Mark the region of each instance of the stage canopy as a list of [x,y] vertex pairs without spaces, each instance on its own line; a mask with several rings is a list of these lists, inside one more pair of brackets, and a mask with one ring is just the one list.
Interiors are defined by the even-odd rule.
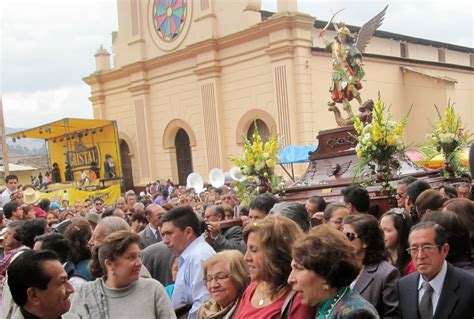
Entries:
[[47,140],[58,137],[75,132],[96,129],[107,126],[113,124],[113,121],[106,120],[88,119],[69,118],[65,118],[60,120],[22,131],[15,132],[8,135],[7,136],[11,138],[24,138],[47,139]]
[[302,163],[309,162],[309,157],[308,153],[316,150],[318,146],[287,146],[279,152],[280,162],[279,160],[278,164],[283,164]]
[[50,166],[49,170],[52,176],[52,183],[75,182],[77,188],[86,186],[85,180],[103,180],[116,179],[122,177],[120,151],[116,121],[91,119],[65,118],[25,130],[9,134],[8,137],[12,138],[14,142],[25,138],[43,139],[47,145]]

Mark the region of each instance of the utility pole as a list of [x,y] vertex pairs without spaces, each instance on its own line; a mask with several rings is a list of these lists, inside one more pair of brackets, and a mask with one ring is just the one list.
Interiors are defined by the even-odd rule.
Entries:
[[0,129],[1,139],[0,148],[1,146],[0,155],[1,155],[0,166],[3,166],[4,177],[9,175],[8,154],[8,147],[6,141],[6,135],[5,128],[4,115],[2,99],[2,97],[0,94]]

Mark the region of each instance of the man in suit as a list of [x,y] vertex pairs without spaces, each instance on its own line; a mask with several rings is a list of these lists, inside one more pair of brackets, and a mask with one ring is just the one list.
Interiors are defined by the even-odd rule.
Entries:
[[243,240],[243,232],[241,226],[233,226],[225,229],[221,229],[219,222],[225,220],[225,211],[223,207],[214,205],[206,208],[205,213],[205,220],[207,229],[205,233],[205,240],[213,247],[216,252],[219,252],[228,249],[235,249],[239,250],[244,254],[246,250],[246,246]]
[[161,241],[160,232],[159,227],[160,229],[160,219],[165,212],[162,207],[156,204],[149,204],[145,210],[145,215],[148,221],[148,225],[139,234],[141,244],[141,248],[143,249],[157,242]]
[[432,222],[424,222],[412,227],[409,237],[409,250],[417,271],[401,279],[398,283],[400,318],[458,319],[474,317],[474,276],[470,273],[448,264],[445,259],[449,250],[445,231],[443,227]]

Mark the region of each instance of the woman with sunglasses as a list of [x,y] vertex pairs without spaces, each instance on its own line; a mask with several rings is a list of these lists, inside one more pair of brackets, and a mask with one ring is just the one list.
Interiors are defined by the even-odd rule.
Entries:
[[239,305],[240,297],[250,282],[250,277],[248,269],[241,252],[237,250],[225,250],[210,257],[203,265],[205,283],[210,295],[211,299],[202,305],[198,313],[198,319],[223,318],[231,318]]
[[377,220],[374,216],[367,214],[360,214],[356,215],[351,215],[345,218],[343,224],[343,231],[353,247],[358,263],[363,267],[357,278],[350,286],[374,306],[381,317],[397,317],[398,313],[398,300],[396,290],[396,285],[400,275],[399,271],[387,261],[387,256],[384,245],[384,236]]
[[393,208],[383,214],[380,220],[380,225],[384,233],[384,240],[385,248],[388,254],[389,262],[398,269],[400,273],[404,276],[416,271],[416,270],[410,255],[406,250],[409,246],[408,239],[409,232],[412,225],[410,215],[404,213],[404,209],[400,208]]

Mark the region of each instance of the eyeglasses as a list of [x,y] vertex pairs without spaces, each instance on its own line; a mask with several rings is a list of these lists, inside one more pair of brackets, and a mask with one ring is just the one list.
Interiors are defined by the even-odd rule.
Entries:
[[329,221],[337,225],[341,225],[343,223],[343,219],[342,218],[339,218],[335,219],[329,219]]
[[360,238],[354,233],[350,232],[346,232],[344,233],[348,240],[351,241],[356,240],[354,239]]
[[404,192],[399,192],[401,193],[396,193],[396,197],[402,198],[405,194]]
[[231,277],[230,274],[226,273],[219,273],[215,275],[208,275],[205,280],[206,283],[211,283],[214,279],[216,282],[220,282],[230,278]]
[[435,247],[441,247],[438,245],[423,245],[425,246],[417,247],[410,247],[406,249],[407,253],[408,253],[411,255],[417,255],[421,252],[420,251],[424,253],[425,254],[433,251]]

